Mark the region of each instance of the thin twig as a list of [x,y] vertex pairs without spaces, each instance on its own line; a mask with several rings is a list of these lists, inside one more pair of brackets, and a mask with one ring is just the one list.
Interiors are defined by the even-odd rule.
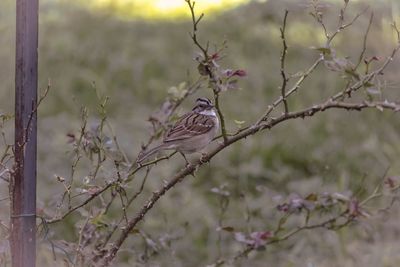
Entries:
[[368,25],[365,33],[363,39],[363,45],[362,50],[359,56],[359,58],[356,65],[355,65],[354,69],[357,69],[360,65],[362,61],[366,51],[367,45],[367,40],[371,26],[373,21],[374,14],[372,11],[371,13]]
[[285,60],[287,52],[288,47],[287,47],[285,35],[286,23],[288,14],[288,10],[285,10],[285,16],[284,14],[283,25],[281,29],[280,27],[281,37],[283,47],[280,58],[281,64],[280,72],[282,77],[282,81],[281,90],[282,100],[284,104],[284,108],[286,114],[289,112],[288,104],[286,98],[286,92],[285,92],[288,79],[286,75],[285,68]]
[[[328,38],[326,46],[329,47],[330,44],[336,36],[339,33],[343,30],[349,27],[355,23],[355,21],[369,9],[369,7],[367,7],[359,13],[355,15],[351,21],[350,22],[346,24],[340,24],[340,25],[332,35]],[[341,22],[343,23],[343,21]]]
[[[319,63],[323,61],[323,57],[319,57],[312,65],[297,81],[291,89],[287,91],[286,96],[287,97],[296,92],[309,75],[314,71],[319,64]],[[275,100],[272,104],[268,106],[267,110],[265,112],[255,124],[255,125],[259,125],[260,124],[264,121],[268,119],[268,117],[271,113],[279,104],[283,102],[283,99],[281,95],[277,100]]]
[[105,186],[101,188],[95,192],[91,194],[88,198],[79,204],[73,207],[72,207],[66,212],[63,215],[59,216],[56,218],[46,220],[46,223],[49,224],[55,223],[60,221],[72,213],[76,210],[88,204],[89,203],[99,195],[114,185],[114,183],[110,183]]
[[197,27],[199,22],[203,18],[204,14],[201,14],[197,19],[194,10],[195,5],[195,1],[185,0],[189,7],[191,14],[192,20],[193,30],[191,34],[191,37],[194,43],[202,52],[204,57],[201,63],[205,68],[210,80],[210,85],[213,90],[214,96],[215,107],[217,111],[219,118],[220,118],[221,132],[224,142],[226,143],[228,139],[225,126],[225,121],[224,116],[221,109],[219,98],[221,90],[219,87],[219,79],[215,72],[212,65],[209,62],[209,57],[208,53],[209,43],[207,43],[206,47],[202,46],[199,42],[197,38]]
[[224,116],[221,109],[219,101],[219,92],[214,91],[215,108],[216,108],[218,115],[220,119],[221,131],[222,136],[225,143],[228,141],[227,133],[226,129]]
[[90,218],[90,216],[88,215],[84,223],[81,227],[79,234],[78,241],[76,248],[76,253],[74,259],[74,266],[79,266],[78,263],[78,261],[82,261],[82,249],[83,249],[82,245],[84,230],[87,225],[88,225]]
[[28,141],[29,135],[29,133],[31,129],[31,125],[33,120],[37,114],[38,109],[42,102],[47,96],[49,92],[51,87],[51,83],[49,79],[48,81],[48,84],[45,90],[41,95],[38,100],[37,103],[32,103],[32,110],[29,116],[26,128],[25,129],[24,140],[23,144],[19,144],[20,146],[24,146]]
[[352,93],[362,87],[367,83],[374,79],[377,75],[381,75],[388,65],[392,62],[394,57],[400,48],[400,38],[397,44],[397,46],[393,49],[391,54],[386,60],[379,68],[372,72],[371,72],[363,77],[362,79],[351,86],[346,88],[340,92],[331,97],[332,100],[335,101],[339,99],[343,100],[345,96],[351,96]]
[[177,151],[175,151],[171,153],[171,154],[157,158],[151,161],[146,162],[142,164],[138,164],[138,166],[132,170],[131,171],[128,175],[127,177],[127,181],[131,181],[131,177],[135,174],[140,170],[145,167],[146,167],[157,164],[158,162],[170,159],[171,157],[177,153]]
[[193,30],[190,36],[197,47],[202,51],[204,58],[205,61],[209,60],[208,59],[208,45],[205,47],[200,44],[197,38],[197,33],[198,27],[197,29],[198,24],[204,16],[203,12],[198,18],[196,18],[194,10],[195,5],[195,1],[187,0],[184,1],[188,4],[191,14],[193,29]]

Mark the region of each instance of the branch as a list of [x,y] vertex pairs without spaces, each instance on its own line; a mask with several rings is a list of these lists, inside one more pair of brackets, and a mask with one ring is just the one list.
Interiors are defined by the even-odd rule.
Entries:
[[76,210],[84,206],[89,203],[98,196],[105,191],[115,184],[114,182],[108,184],[102,188],[98,189],[96,192],[92,193],[90,197],[85,200],[81,203],[73,207],[72,207],[66,212],[62,215],[56,218],[45,220],[46,224],[50,224],[58,222],[62,220],[72,213]]
[[369,9],[369,7],[367,7],[355,16],[353,18],[349,23],[345,24],[343,24],[344,22],[344,15],[346,7],[347,7],[347,3],[345,3],[345,7],[342,10],[342,12],[339,21],[339,25],[337,29],[330,37],[328,36],[327,44],[327,48],[336,36],[339,33],[343,30],[354,24],[355,21]]
[[203,12],[199,17],[200,18],[196,18],[194,10],[195,5],[195,1],[192,2],[191,0],[186,0],[184,1],[188,4],[191,14],[193,27],[193,31],[191,35],[190,35],[193,41],[198,48],[202,51],[204,58],[205,61],[209,60],[208,59],[208,44],[207,47],[203,47],[199,42],[197,38],[197,28],[198,24],[200,21],[204,16]]
[[366,31],[363,38],[363,45],[361,53],[360,53],[358,61],[354,69],[357,69],[361,63],[365,53],[366,52],[367,42],[368,35],[372,24],[374,15],[372,11],[371,13],[368,26],[367,27]]
[[224,116],[221,109],[219,101],[219,96],[221,91],[222,91],[219,85],[219,78],[215,71],[215,66],[213,66],[213,60],[208,54],[208,42],[206,47],[202,46],[199,42],[197,38],[197,27],[199,22],[203,18],[204,14],[202,14],[197,18],[196,18],[194,9],[195,5],[195,1],[185,0],[189,7],[191,13],[193,29],[191,37],[195,45],[201,50],[203,54],[203,58],[200,63],[200,67],[204,67],[205,72],[204,74],[209,76],[210,82],[209,84],[213,91],[214,95],[215,108],[216,108],[218,115],[220,119],[221,131],[223,139],[226,144],[227,140],[227,135]]
[[[306,79],[316,68],[319,64],[319,63],[323,61],[323,57],[322,56],[317,59],[307,71],[299,78],[295,84],[286,94],[286,98],[297,91]],[[255,124],[256,125],[258,125],[265,121],[271,113],[283,100],[282,96],[281,96],[272,104],[268,106],[267,110],[265,112]]]
[[[145,175],[141,183],[139,190],[127,201],[126,208],[128,208],[135,199],[143,192],[145,183],[146,183],[150,171],[150,167],[147,167]],[[111,238],[112,236],[124,220],[125,216],[122,216],[122,218],[120,218],[119,222],[115,224],[111,230],[110,230],[105,239],[102,243],[100,248],[103,249],[107,244]]]
[[347,96],[349,96],[350,97],[352,93],[362,87],[367,83],[369,82],[378,75],[381,75],[388,65],[393,61],[394,57],[400,48],[400,39],[399,39],[396,47],[393,49],[391,54],[382,65],[381,67],[370,73],[364,76],[361,80],[357,82],[353,85],[349,87],[347,87],[342,91],[333,96],[332,96],[331,100],[335,101],[339,99],[343,99]]
[[32,103],[32,110],[29,116],[26,128],[25,127],[24,140],[23,138],[24,142],[22,144],[18,144],[22,147],[28,142],[29,133],[31,130],[31,125],[34,118],[37,113],[38,109],[42,102],[47,96],[49,91],[50,91],[51,85],[51,83],[49,79],[48,84],[43,94],[42,94],[37,102],[38,103]]
[[159,191],[155,191],[151,197],[134,217],[130,219],[127,225],[123,230],[119,237],[113,245],[111,249],[106,253],[102,259],[101,265],[108,266],[114,258],[123,243],[129,234],[140,221],[142,221],[147,212],[152,209],[154,205],[163,195],[177,184],[185,179],[189,175],[193,174],[200,166],[211,160],[214,156],[225,148],[238,141],[265,129],[269,129],[278,124],[291,119],[310,117],[317,113],[330,109],[336,109],[355,110],[359,111],[366,108],[387,109],[395,111],[395,112],[400,111],[400,104],[385,101],[381,102],[346,103],[329,100],[326,103],[308,108],[301,111],[291,112],[284,114],[277,118],[272,119],[267,123],[252,127],[229,139],[227,143],[220,144],[213,150],[185,168],[173,176]]
[[287,52],[288,47],[287,46],[285,36],[286,23],[288,14],[288,10],[285,10],[285,12],[282,29],[281,27],[280,29],[282,42],[283,44],[283,48],[282,50],[280,59],[281,63],[281,68],[280,70],[282,78],[281,92],[282,98],[284,105],[285,113],[289,112],[288,104],[287,103],[285,89],[286,91],[286,85],[288,81],[288,78],[286,77],[285,68],[285,60]]
[[[57,215],[53,218],[45,221],[49,224],[59,222],[80,208],[85,206],[94,200],[100,195],[112,186],[116,184],[120,178],[107,184],[102,187],[98,188],[95,192],[91,192],[91,195],[82,202],[72,207],[71,208],[70,203],[68,210],[64,213],[60,215]],[[202,77],[200,77],[191,85],[190,85],[186,93],[180,98],[176,100],[170,108],[164,122],[163,123],[168,121],[171,117],[174,112],[181,103],[189,96],[194,93],[202,87],[201,83]],[[136,168],[132,168],[124,178],[124,182],[128,182],[132,180],[134,175],[140,170],[145,167],[148,167],[156,164],[161,161],[168,159],[173,156],[177,152],[174,152],[169,155],[159,158],[141,165],[136,166]],[[71,167],[71,181],[69,185],[64,185],[66,189],[65,193],[64,193],[60,202],[57,206],[60,208],[66,196],[68,197],[68,204],[71,200],[68,187],[71,189],[76,167],[81,157],[77,149],[76,159]],[[86,130],[87,124],[87,113],[85,108],[82,113],[82,124],[79,137],[77,139],[77,148],[78,150],[84,138]],[[111,125],[109,129],[112,133],[115,142],[116,137],[111,128]],[[154,135],[152,135],[149,140],[148,144],[150,144],[154,138]],[[100,164],[96,165],[95,173],[96,173]],[[127,158],[123,155],[125,160]],[[117,146],[118,150],[119,148],[118,144]],[[142,191],[141,189],[139,195]],[[133,201],[131,200],[129,204]]]
[[[264,245],[269,245],[275,243],[281,242],[286,240],[302,231],[314,229],[319,228],[325,228],[347,214],[347,211],[345,211],[332,218],[326,220],[322,222],[311,225],[306,225],[298,227],[289,232],[281,237],[275,238],[273,238]],[[249,244],[244,250],[240,252],[236,255],[230,261],[220,259],[217,263],[217,266],[221,266],[223,264],[227,262],[233,262],[245,257],[247,257],[249,253],[255,250],[257,248],[254,246],[250,246]],[[339,225],[334,228],[338,230],[346,226],[353,221],[353,217],[347,217],[345,222]]]
[[223,139],[225,143],[228,141],[227,133],[225,125],[225,121],[224,116],[221,110],[219,102],[219,92],[214,91],[215,107],[217,111],[218,115],[220,119],[221,128],[221,132]]
[[[351,200],[349,201],[348,206],[345,210],[340,212],[336,215],[332,217],[321,222],[309,225],[307,224],[299,226],[292,230],[281,236],[277,236],[276,234],[278,230],[274,231],[271,238],[264,244],[267,246],[271,244],[281,242],[287,240],[293,236],[297,234],[306,230],[310,230],[318,228],[324,228],[334,230],[339,230],[348,225],[354,221],[360,216],[368,216],[366,212],[362,211],[366,208],[366,203],[371,200],[383,196],[383,193],[379,193],[375,190],[370,196],[366,197],[363,201]],[[249,253],[257,249],[257,247],[253,245],[248,245],[247,247],[236,255],[230,260],[219,259],[214,265],[219,266],[228,262],[231,264],[235,261],[248,256]],[[398,186],[393,187],[389,189],[392,193],[396,193],[400,188],[399,184]],[[393,196],[391,203],[395,200],[398,196]],[[337,223],[342,218],[345,220],[339,223]],[[351,206],[355,206],[352,209]]]

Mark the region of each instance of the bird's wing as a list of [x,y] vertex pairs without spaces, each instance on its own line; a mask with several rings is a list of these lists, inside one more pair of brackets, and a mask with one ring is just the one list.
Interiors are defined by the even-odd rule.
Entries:
[[181,117],[167,133],[164,139],[164,142],[168,142],[187,139],[192,137],[204,134],[211,130],[215,125],[214,121],[211,116],[204,115],[193,112],[191,112]]

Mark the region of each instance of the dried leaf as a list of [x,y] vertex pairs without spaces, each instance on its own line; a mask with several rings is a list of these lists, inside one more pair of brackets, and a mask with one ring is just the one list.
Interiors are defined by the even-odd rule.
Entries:
[[389,187],[392,189],[394,188],[396,183],[395,182],[395,177],[388,177],[385,181],[384,183]]
[[312,201],[317,201],[318,197],[317,194],[313,193],[309,194],[305,199],[305,200]]
[[54,176],[57,180],[59,182],[64,182],[65,180],[66,179],[60,176],[55,174]]
[[202,63],[200,63],[197,68],[200,75],[205,76],[207,76],[209,72],[206,65]]
[[353,216],[358,216],[360,214],[360,210],[358,209],[360,209],[359,202],[357,199],[352,199],[349,203],[348,207],[349,211],[349,214]]
[[230,226],[224,226],[226,227],[221,227],[221,231],[222,230],[229,232],[234,232],[235,228],[234,230],[234,227]]

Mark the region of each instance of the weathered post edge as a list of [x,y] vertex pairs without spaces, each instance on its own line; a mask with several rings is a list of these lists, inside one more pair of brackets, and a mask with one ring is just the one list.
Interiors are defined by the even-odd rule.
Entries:
[[16,50],[15,73],[15,144],[14,149],[15,157],[15,161],[12,180],[10,182],[11,204],[11,231],[10,242],[12,267],[34,267],[36,262],[36,189],[37,117],[36,111],[37,99],[38,67],[38,0],[16,0]]

